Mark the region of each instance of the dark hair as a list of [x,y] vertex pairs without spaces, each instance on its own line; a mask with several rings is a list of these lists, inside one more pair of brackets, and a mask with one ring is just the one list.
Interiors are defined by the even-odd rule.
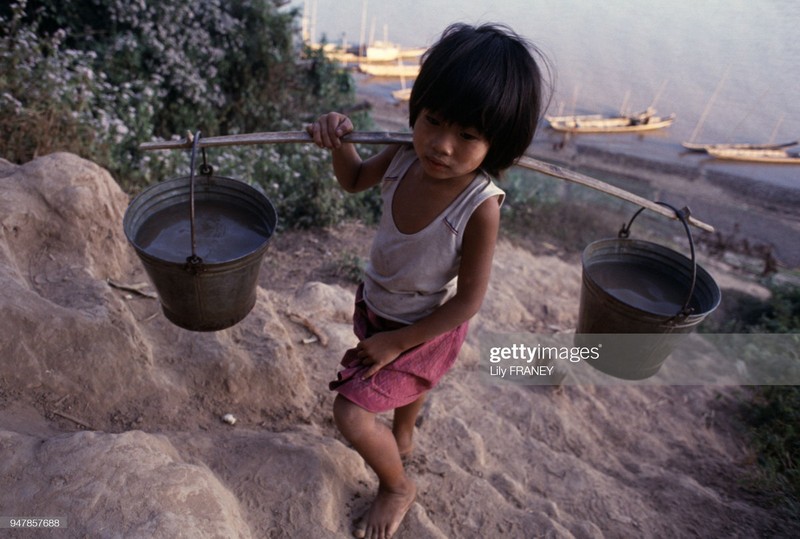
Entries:
[[489,174],[497,176],[516,161],[530,145],[537,127],[544,100],[542,71],[532,55],[537,54],[546,67],[548,63],[541,52],[506,26],[495,24],[486,24],[476,27],[458,23],[448,27],[438,42],[423,55],[420,72],[413,85],[410,101],[409,125],[413,127],[420,112],[425,108],[442,115],[445,120],[477,129],[489,142],[489,151],[481,167]]

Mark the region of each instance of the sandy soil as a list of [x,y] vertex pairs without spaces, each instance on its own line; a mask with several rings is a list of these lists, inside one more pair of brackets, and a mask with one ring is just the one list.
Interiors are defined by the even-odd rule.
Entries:
[[[175,327],[165,319],[148,285],[140,293],[119,287],[148,283],[141,264],[125,239],[120,225],[129,200],[106,171],[71,154],[50,154],[19,167],[0,160],[0,446],[0,516],[66,517],[67,527],[48,537],[258,537],[349,537],[352,518],[366,508],[377,485],[374,476],[335,431],[330,412],[333,395],[326,389],[343,351],[355,342],[349,324],[354,284],[343,277],[349,259],[365,255],[371,230],[354,223],[309,233],[288,232],[275,237],[262,267],[256,307],[242,323],[217,333],[193,333]],[[491,288],[456,367],[432,394],[417,433],[417,450],[408,467],[419,486],[419,497],[400,529],[398,537],[434,538],[541,537],[717,537],[796,536],[800,529],[756,488],[756,468],[733,412],[745,389],[725,387],[630,387],[608,386],[530,387],[484,381],[476,374],[481,354],[476,338],[481,329],[535,332],[570,331],[576,323],[581,268],[556,256],[532,253],[505,240],[498,245]],[[717,272],[721,285],[760,294],[765,291],[734,274]],[[26,537],[33,535],[4,529],[3,536]],[[234,426],[220,420],[228,412],[238,419]]]

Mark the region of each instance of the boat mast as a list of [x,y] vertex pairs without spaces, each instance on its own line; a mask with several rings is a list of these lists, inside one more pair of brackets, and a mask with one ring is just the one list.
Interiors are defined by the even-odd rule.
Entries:
[[690,137],[689,142],[694,142],[708,114],[722,87],[730,72],[731,66],[729,65],[718,83],[701,116],[695,128]]
[[359,52],[359,56],[364,57],[366,56],[366,31],[367,9],[368,0],[363,0],[362,5],[361,23],[360,34]]
[[[741,120],[737,123],[732,132],[735,133],[738,131],[741,126],[756,109],[765,96],[769,93],[771,89],[767,88],[764,92],[762,92],[754,104],[747,112]],[[732,136],[728,136],[728,140],[730,140]]]
[[778,130],[782,123],[784,119],[784,115],[782,115],[779,119],[775,127],[772,132],[772,133],[768,142],[770,143],[770,144],[775,142]]
[[573,91],[572,101],[571,106],[573,113],[573,115],[577,115],[577,113],[576,109],[578,96],[580,85],[576,84]]
[[627,113],[628,103],[630,98],[631,92],[630,88],[625,93],[622,105],[620,109],[620,116],[625,116]]
[[657,101],[660,97],[664,90],[668,82],[668,79],[665,79],[662,83],[659,89],[653,99],[653,100],[646,110],[650,110],[650,109],[654,108]]

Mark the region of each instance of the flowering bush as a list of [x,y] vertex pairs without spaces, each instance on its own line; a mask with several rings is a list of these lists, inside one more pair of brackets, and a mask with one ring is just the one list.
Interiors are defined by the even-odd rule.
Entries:
[[95,135],[93,112],[97,80],[90,66],[94,60],[93,53],[61,49],[65,33],[62,29],[46,37],[38,35],[36,24],[28,26],[21,23],[25,7],[24,2],[10,6],[13,11],[11,19],[0,18],[0,63],[0,143],[3,157],[17,162],[58,149],[77,151],[84,147],[93,149],[101,138]]
[[[353,84],[350,76],[327,60],[320,52],[301,49],[296,40],[297,9],[281,10],[281,0],[160,0],[20,0],[0,8],[0,156],[18,163],[57,150],[73,151],[109,169],[124,189],[132,191],[167,177],[189,173],[187,152],[162,151],[142,152],[138,147],[142,141],[176,138],[200,130],[204,136],[275,130],[298,130],[322,112],[344,108],[353,101]],[[351,211],[375,206],[367,198],[344,198],[335,186],[327,154],[310,146],[279,146],[211,150],[208,157],[219,173],[259,184],[275,202],[285,225],[310,226],[331,224]]]

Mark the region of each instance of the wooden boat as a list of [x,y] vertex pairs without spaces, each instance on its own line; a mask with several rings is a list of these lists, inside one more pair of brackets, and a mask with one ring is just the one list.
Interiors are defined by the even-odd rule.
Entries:
[[[389,41],[388,34],[388,25],[384,25],[384,35],[383,40],[377,42],[374,38],[374,26],[370,35],[369,43],[366,48],[364,54],[367,62],[399,62],[405,59],[414,58],[418,58],[424,54],[427,49],[418,47],[414,48],[402,47]],[[362,36],[364,35],[364,28],[362,28]],[[366,9],[366,1],[363,8]],[[362,43],[365,41],[362,37]],[[364,12],[361,17],[365,16]]]
[[365,56],[367,61],[372,62],[392,62],[398,60],[400,53],[400,48],[387,42],[376,42],[371,45],[366,47]]
[[577,115],[555,116],[546,115],[545,117],[548,122],[553,123],[567,123],[571,122],[576,123],[578,122],[585,123],[598,121],[609,118],[600,114],[593,114],[591,115]]
[[424,54],[426,50],[425,48],[404,48],[387,42],[377,41],[366,48],[365,56],[367,61],[372,62],[394,62],[400,60],[412,58],[418,58]]
[[683,142],[682,146],[687,149],[696,152],[707,152],[710,150],[723,150],[727,149],[746,150],[769,150],[786,148],[800,144],[800,140],[781,143],[765,143],[761,144],[747,143],[699,143]]
[[407,59],[418,58],[424,55],[427,51],[427,47],[412,47],[410,48],[401,48],[399,54],[399,59]]
[[783,149],[749,149],[733,148],[713,149],[706,150],[712,156],[718,159],[765,163],[800,164],[800,152],[793,152]]
[[417,64],[377,63],[365,63],[363,62],[358,65],[360,71],[371,76],[382,77],[416,77],[421,67]]
[[598,114],[588,115],[558,116],[545,116],[551,128],[557,131],[575,133],[621,133],[653,130],[667,127],[673,123],[676,115],[672,114],[666,117],[656,116],[654,109],[650,108],[637,114],[614,116],[606,116]]
[[[705,152],[710,154],[713,151],[719,151],[729,156],[720,158],[732,159],[736,154],[735,150],[743,150],[747,154],[752,153],[749,151],[772,150],[778,150],[800,144],[799,140],[781,143],[705,143],[683,142],[682,146],[688,150],[695,152]],[[689,141],[694,141],[700,130],[704,121],[730,72],[730,64],[724,75],[720,80],[702,114],[700,119],[691,136]],[[769,140],[773,140],[775,138],[783,118],[781,118],[777,123]]]

